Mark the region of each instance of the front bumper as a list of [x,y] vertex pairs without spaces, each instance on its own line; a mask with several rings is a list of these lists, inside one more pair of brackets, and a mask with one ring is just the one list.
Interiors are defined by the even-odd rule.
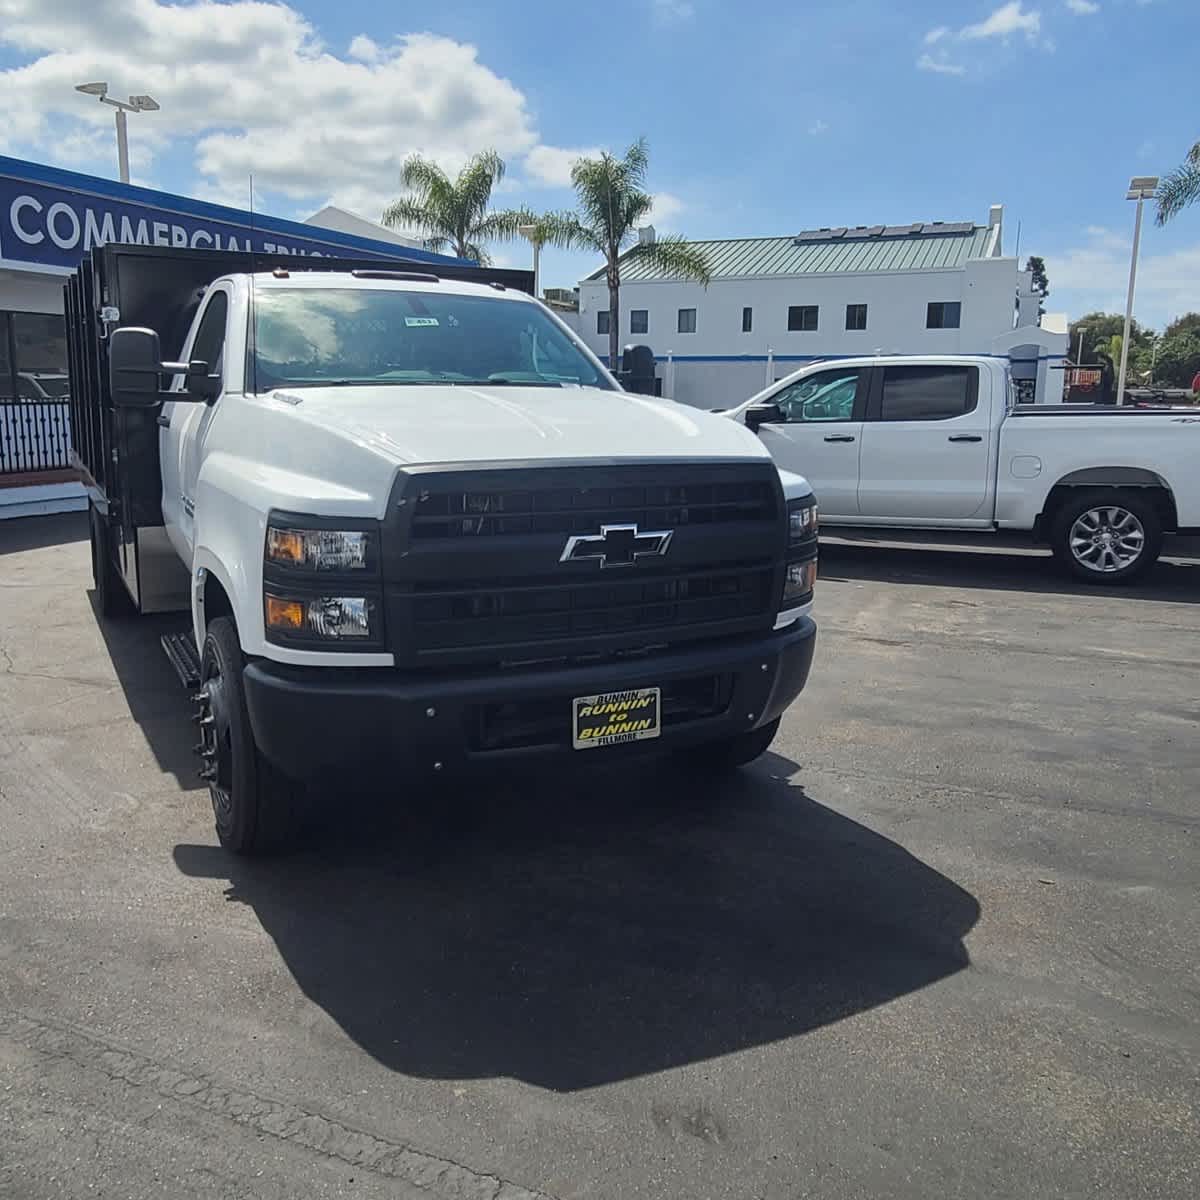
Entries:
[[[246,665],[244,679],[250,721],[260,752],[287,774],[300,779],[335,771],[353,774],[390,768],[431,769],[541,755],[571,754],[571,698],[646,687],[675,688],[682,696],[713,679],[715,699],[709,710],[681,707],[674,720],[665,708],[662,735],[654,740],[588,751],[583,757],[589,763],[718,740],[762,726],[778,717],[805,686],[815,649],[816,624],[807,616],[778,631],[606,663],[498,669],[486,674],[402,672],[387,668],[332,668],[296,667],[260,659]],[[495,745],[486,723],[515,731],[510,744]]]

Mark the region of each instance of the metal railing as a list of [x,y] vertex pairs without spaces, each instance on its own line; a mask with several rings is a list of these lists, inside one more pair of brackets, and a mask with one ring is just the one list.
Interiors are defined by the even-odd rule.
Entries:
[[69,468],[70,434],[69,400],[40,401],[0,401],[0,476],[15,474],[55,471]]

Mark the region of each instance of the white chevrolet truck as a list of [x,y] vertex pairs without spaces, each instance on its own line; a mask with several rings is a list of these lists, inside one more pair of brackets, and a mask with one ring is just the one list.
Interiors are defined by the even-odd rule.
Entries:
[[1080,578],[1093,584],[1127,581],[1152,566],[1167,534],[1200,534],[1200,409],[1015,404],[1007,363],[998,358],[955,356],[845,358],[812,364],[781,380],[726,415],[756,431],[782,468],[803,472],[815,489],[824,525],[989,532],[1028,531]]
[[779,472],[760,440],[731,421],[625,391],[568,328],[525,292],[527,273],[343,263],[145,247],[106,246],[88,256],[66,286],[76,459],[89,489],[95,595],[104,616],[188,608],[191,629],[162,639],[176,670],[194,688],[199,754],[223,845],[250,854],[284,841],[300,810],[335,799],[347,776],[374,778],[392,795],[421,775],[557,753],[589,763],[662,748],[711,764],[740,765],[763,753],[808,676],[816,637],[810,613],[817,554],[815,499],[803,479]]

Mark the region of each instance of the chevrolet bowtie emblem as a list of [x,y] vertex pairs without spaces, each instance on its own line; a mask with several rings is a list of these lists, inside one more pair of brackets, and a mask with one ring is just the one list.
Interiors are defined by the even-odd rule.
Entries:
[[636,559],[648,557],[660,557],[666,554],[673,535],[673,530],[641,532],[636,524],[603,525],[598,535],[577,535],[569,538],[560,557],[560,563],[593,560],[598,561],[602,568],[633,565]]

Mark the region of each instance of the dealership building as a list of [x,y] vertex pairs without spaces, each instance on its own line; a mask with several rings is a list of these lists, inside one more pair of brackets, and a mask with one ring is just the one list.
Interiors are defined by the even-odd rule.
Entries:
[[[1004,255],[1003,205],[994,205],[983,224],[938,222],[814,229],[787,236],[694,241],[708,261],[712,281],[706,286],[667,275],[641,249],[655,238],[653,228],[641,231],[642,243],[622,256],[619,344],[644,343],[654,350],[665,395],[702,408],[730,407],[807,363],[820,359],[873,354],[962,354],[1002,356],[1012,361],[1022,400],[1054,401],[1062,398],[1062,364],[1068,347],[1065,316],[1039,313],[1040,299],[1016,256]],[[607,356],[609,340],[609,295],[603,267],[579,282],[577,328],[596,353]]]
[[435,262],[453,261],[421,249],[420,244],[338,208],[327,207],[306,222],[291,221],[0,156],[0,517],[57,511],[83,506],[85,495],[68,468],[66,345],[63,312],[63,281],[90,248],[110,242],[179,247],[250,250],[267,253],[372,258],[388,257]]

